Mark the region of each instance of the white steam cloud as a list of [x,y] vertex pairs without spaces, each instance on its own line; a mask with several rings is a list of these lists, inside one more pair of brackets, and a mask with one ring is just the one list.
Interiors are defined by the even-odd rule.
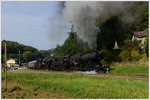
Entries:
[[101,30],[97,27],[97,23],[96,20],[98,19],[102,23],[106,21],[113,16],[118,15],[122,12],[123,12],[124,8],[128,6],[123,2],[89,2],[91,1],[87,2],[82,1],[76,2],[69,2],[69,1],[65,3],[65,8],[63,9],[63,13],[65,17],[66,20],[70,23],[74,24],[74,31],[76,31],[80,39],[81,39],[89,44],[90,48],[92,48],[92,49],[97,47],[96,43],[97,37],[97,32]]
[[57,7],[58,5],[56,13],[55,12],[53,16],[49,18],[49,21],[51,25],[49,32],[49,39],[51,43],[51,44],[55,45],[55,48],[57,44],[61,45],[65,40],[67,38],[67,34],[65,34],[69,31],[70,27],[69,23],[64,19],[63,11],[64,7],[64,3],[66,2],[58,2]]
[[[98,26],[97,25],[97,20],[99,20],[101,24],[105,22],[113,16],[119,16],[122,21],[126,21],[128,15],[125,9],[125,8],[129,7],[129,4],[124,2],[105,2],[87,1],[89,2],[81,1],[69,1],[67,2],[59,2],[58,5],[58,9],[57,13],[51,21],[51,23],[54,25],[51,27],[50,36],[50,40],[53,41],[57,41],[61,40],[64,41],[65,39],[66,30],[70,31],[69,30],[69,26],[70,24],[74,24],[74,31],[77,32],[78,37],[84,41],[85,42],[87,42],[90,48],[94,49],[98,46],[96,44],[97,36],[97,32],[100,32],[100,30]],[[130,15],[130,20],[132,20],[131,16]]]

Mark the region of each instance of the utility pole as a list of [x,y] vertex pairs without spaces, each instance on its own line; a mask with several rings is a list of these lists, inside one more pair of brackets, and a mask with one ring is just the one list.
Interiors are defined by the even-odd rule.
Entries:
[[5,43],[5,91],[7,91],[7,53],[6,42]]
[[19,68],[20,66],[20,49],[19,51]]

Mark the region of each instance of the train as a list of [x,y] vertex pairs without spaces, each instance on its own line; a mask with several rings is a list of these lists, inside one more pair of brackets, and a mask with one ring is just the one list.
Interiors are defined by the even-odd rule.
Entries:
[[102,54],[97,52],[92,52],[94,53],[82,54],[75,55],[61,56],[56,58],[48,57],[50,58],[39,59],[35,61],[34,61],[30,64],[28,66],[29,68],[38,69],[46,69],[54,71],[94,71],[98,73],[108,73],[109,71],[109,67],[101,64],[100,61],[104,58]]

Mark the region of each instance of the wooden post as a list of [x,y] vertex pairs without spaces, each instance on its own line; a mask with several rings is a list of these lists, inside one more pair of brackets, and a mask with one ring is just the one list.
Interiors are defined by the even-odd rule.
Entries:
[[7,91],[7,52],[6,45],[6,41],[5,43],[5,91]]

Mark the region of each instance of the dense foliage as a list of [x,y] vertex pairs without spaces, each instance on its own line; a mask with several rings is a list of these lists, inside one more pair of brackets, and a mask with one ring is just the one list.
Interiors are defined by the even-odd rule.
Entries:
[[148,8],[149,10],[148,6],[148,2],[137,2],[132,4],[132,8],[130,9],[129,10],[134,18],[133,22],[129,24],[133,26],[131,27],[134,27],[134,30],[132,31],[137,31],[146,30],[144,29],[148,28],[148,20],[149,22],[148,18],[149,14]]

